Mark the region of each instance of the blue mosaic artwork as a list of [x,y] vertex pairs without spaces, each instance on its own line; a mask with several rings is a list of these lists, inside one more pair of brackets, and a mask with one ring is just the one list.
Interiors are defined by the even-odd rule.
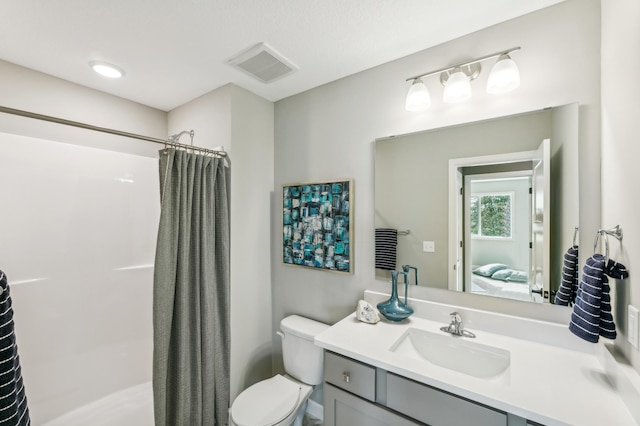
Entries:
[[288,264],[309,267],[318,269],[338,271],[350,273],[352,260],[350,240],[352,183],[350,180],[319,183],[283,185],[283,263]]

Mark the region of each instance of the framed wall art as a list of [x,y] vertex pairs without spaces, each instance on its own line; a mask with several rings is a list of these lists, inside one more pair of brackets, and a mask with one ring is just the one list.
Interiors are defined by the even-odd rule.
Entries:
[[352,242],[353,180],[344,179],[312,183],[288,184],[282,186],[283,238],[283,264],[306,267],[314,269],[352,273],[353,269]]

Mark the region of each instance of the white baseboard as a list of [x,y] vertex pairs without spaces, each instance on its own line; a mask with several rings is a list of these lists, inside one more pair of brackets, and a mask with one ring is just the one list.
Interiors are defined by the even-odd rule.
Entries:
[[309,415],[313,417],[322,421],[323,421],[323,405],[322,405],[317,402],[310,399],[309,398],[306,411]]

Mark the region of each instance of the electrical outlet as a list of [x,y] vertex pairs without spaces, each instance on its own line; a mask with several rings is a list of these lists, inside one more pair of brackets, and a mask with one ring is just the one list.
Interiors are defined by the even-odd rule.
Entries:
[[435,252],[435,242],[433,241],[423,241],[423,252]]
[[638,345],[639,325],[638,321],[639,313],[638,309],[631,305],[628,305],[628,311],[627,330],[628,328],[627,338],[628,340],[634,348],[638,349]]

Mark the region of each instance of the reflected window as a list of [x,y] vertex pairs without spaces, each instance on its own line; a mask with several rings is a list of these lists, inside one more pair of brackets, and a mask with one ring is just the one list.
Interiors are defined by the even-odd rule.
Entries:
[[476,238],[508,239],[512,238],[513,199],[514,193],[485,193],[481,194],[471,194],[470,203],[470,227],[471,235]]

